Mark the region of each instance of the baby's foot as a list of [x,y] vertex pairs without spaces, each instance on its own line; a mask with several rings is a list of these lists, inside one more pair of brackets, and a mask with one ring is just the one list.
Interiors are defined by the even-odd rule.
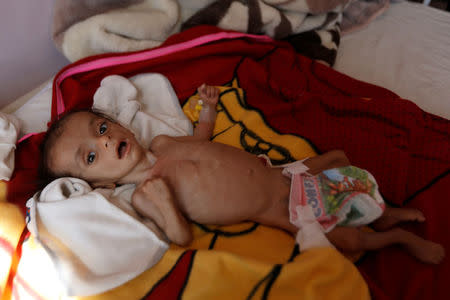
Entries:
[[401,210],[396,217],[400,220],[403,221],[410,221],[423,222],[425,221],[425,217],[421,211],[417,209],[413,208],[402,208]]
[[444,259],[445,255],[445,251],[442,245],[433,242],[428,240],[423,239],[417,236],[415,236],[406,243],[404,245],[409,252],[418,259],[425,263],[434,264],[438,264]]
[[388,207],[385,211],[383,215],[373,223],[373,227],[378,231],[384,231],[391,228],[399,223],[408,221],[425,222],[425,217],[421,211],[417,209],[413,208],[394,208]]
[[412,221],[423,222],[425,221],[425,217],[421,211],[417,209],[413,208],[387,208],[385,214],[386,216],[394,218],[398,220],[398,222]]

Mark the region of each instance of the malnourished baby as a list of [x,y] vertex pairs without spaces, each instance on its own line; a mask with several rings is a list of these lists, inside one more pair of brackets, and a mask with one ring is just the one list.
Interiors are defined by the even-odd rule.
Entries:
[[[303,192],[312,181],[324,198],[333,199],[327,204],[321,203],[319,207],[332,206],[337,195],[344,195],[340,201],[355,201],[347,207],[358,207],[358,197],[346,197],[350,195],[366,195],[361,199],[380,211],[369,221],[378,232],[365,232],[356,227],[344,226],[352,224],[352,211],[346,211],[344,218],[337,208],[333,208],[337,213],[318,220],[323,227],[330,242],[344,252],[379,249],[392,244],[400,244],[419,260],[429,263],[439,263],[445,254],[442,246],[394,226],[401,221],[415,221],[422,222],[426,219],[419,210],[404,208],[386,208],[379,198],[376,184],[369,173],[355,167],[348,169],[349,161],[342,151],[333,151],[279,168],[271,167],[270,162],[239,149],[226,145],[209,141],[214,127],[219,91],[215,87],[203,85],[198,90],[202,101],[199,122],[192,136],[177,137],[159,136],[153,139],[149,149],[143,149],[130,131],[104,116],[88,111],[69,113],[49,129],[43,146],[42,167],[46,176],[53,178],[66,176],[77,177],[85,180],[95,187],[112,187],[123,184],[132,183],[137,186],[132,202],[137,212],[153,221],[155,230],[161,230],[172,242],[182,245],[190,244],[192,237],[186,218],[199,223],[225,225],[248,221],[254,221],[265,225],[277,227],[296,234],[299,228],[291,223],[297,207],[310,205],[319,199]],[[300,185],[291,185],[291,177],[305,178]],[[363,174],[363,180],[352,178],[345,173]],[[338,182],[333,181],[333,172],[344,178]]]

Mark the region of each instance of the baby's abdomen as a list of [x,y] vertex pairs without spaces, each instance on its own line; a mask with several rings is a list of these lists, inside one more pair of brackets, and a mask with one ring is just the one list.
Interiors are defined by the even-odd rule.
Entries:
[[182,210],[190,219],[203,224],[218,224],[222,225],[233,224],[249,220],[253,220],[270,208],[274,203],[287,195],[289,187],[284,184],[282,175],[275,170],[265,167],[258,161],[258,165],[251,164],[233,164],[227,165],[226,162],[207,161],[198,163],[190,162],[180,168],[184,170],[178,173],[178,177],[185,173],[185,181],[177,180],[176,196]]

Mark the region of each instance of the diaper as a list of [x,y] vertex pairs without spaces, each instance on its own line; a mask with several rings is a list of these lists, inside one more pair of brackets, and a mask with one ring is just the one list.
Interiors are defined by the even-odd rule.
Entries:
[[326,170],[319,174],[312,176],[307,173],[308,169],[301,160],[293,163],[285,165],[283,171],[285,175],[291,177],[291,187],[289,204],[290,218],[290,222],[294,224],[298,221],[299,216],[298,212],[308,206],[312,211],[316,219],[322,227],[325,232],[329,232],[336,226],[360,226],[368,224],[380,217],[385,208],[384,202],[378,190],[378,186],[375,179],[368,171],[352,166],[337,168]]

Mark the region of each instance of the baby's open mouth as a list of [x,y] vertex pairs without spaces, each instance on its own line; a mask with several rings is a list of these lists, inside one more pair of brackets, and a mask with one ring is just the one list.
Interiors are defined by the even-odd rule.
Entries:
[[120,142],[117,150],[119,159],[122,159],[129,151],[130,145],[126,142],[128,141],[123,141],[121,142]]

